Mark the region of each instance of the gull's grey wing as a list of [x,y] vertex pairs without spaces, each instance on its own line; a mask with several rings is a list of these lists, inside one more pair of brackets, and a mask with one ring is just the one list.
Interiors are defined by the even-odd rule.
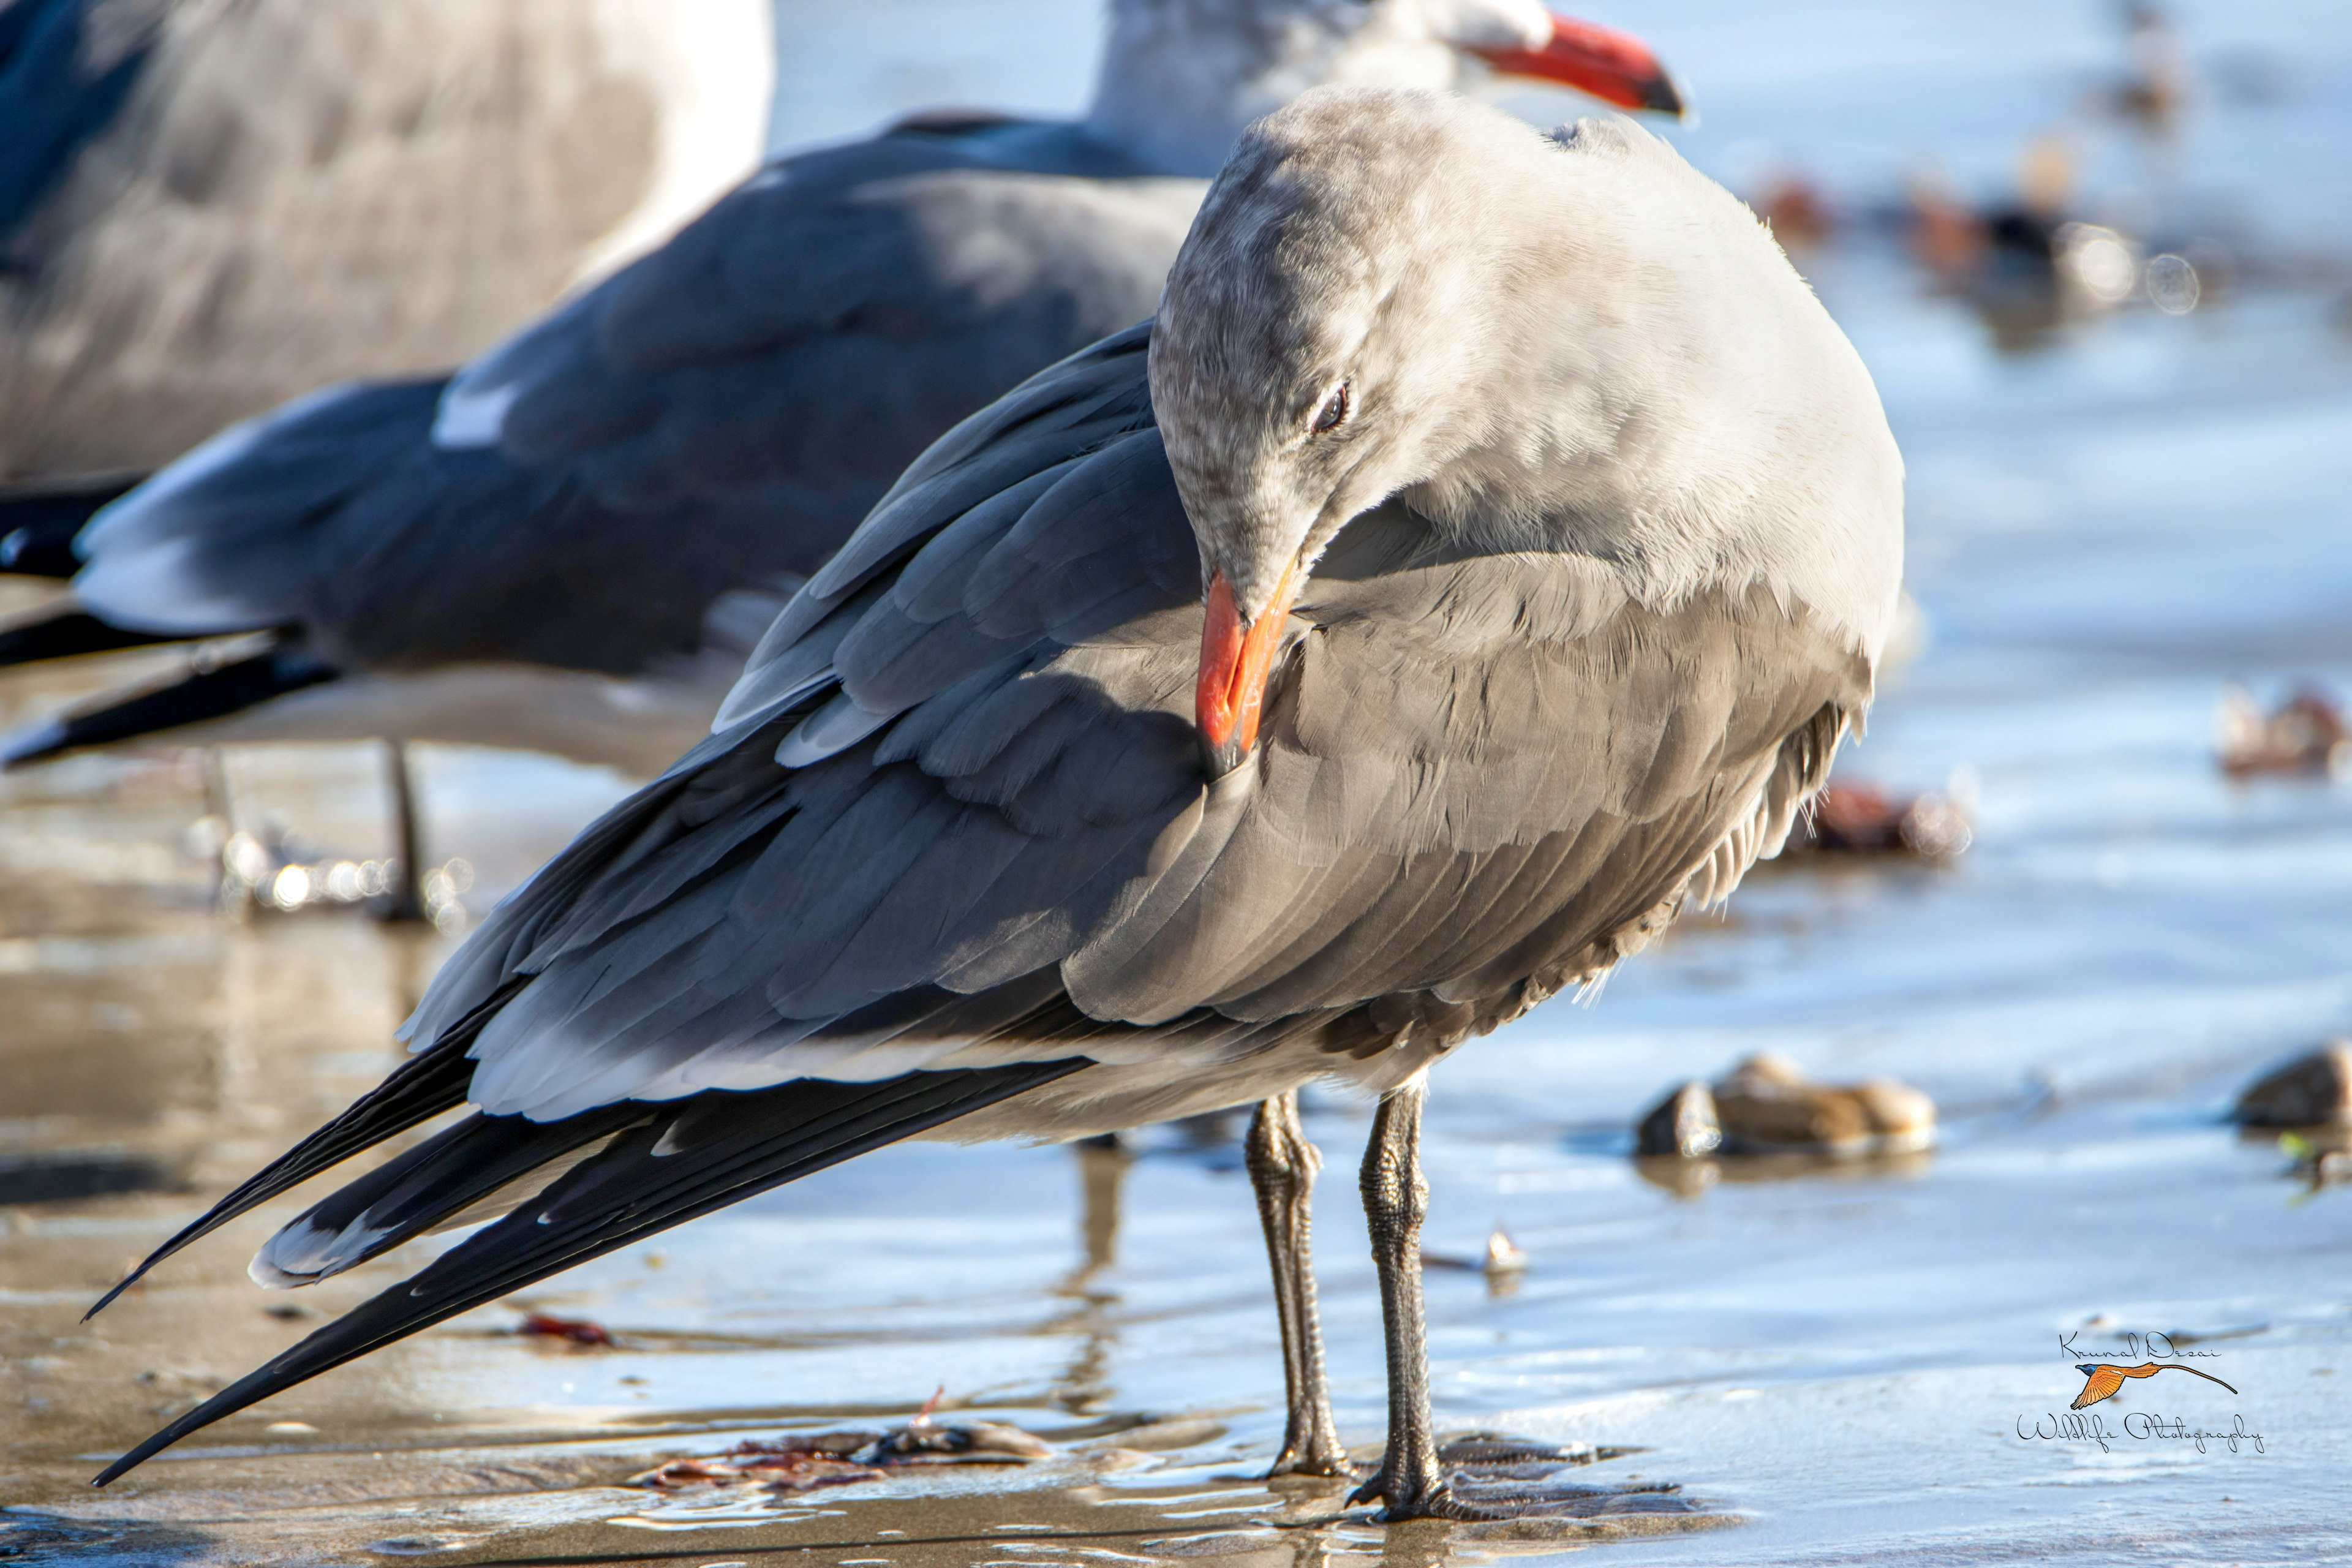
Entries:
[[1642,943],[1685,898],[1718,893],[1785,828],[1867,695],[1867,662],[1762,588],[1645,608],[1591,559],[1445,552],[1399,508],[1357,520],[1301,599],[1255,760],[1213,784],[1204,777],[1188,709],[1201,629],[1198,557],[1143,392],[1147,329],[1132,329],[1053,368],[942,439],[776,621],[730,702],[733,721],[589,829],[489,917],[441,972],[404,1033],[435,1060],[468,1031],[476,1117],[330,1198],[273,1238],[255,1265],[273,1279],[322,1278],[551,1169],[563,1172],[504,1220],[139,1446],[103,1479],[232,1409],[499,1293],[865,1148],[969,1118],[988,1130],[1066,1132],[1259,1097],[1327,1070],[1391,1079]]
[[942,431],[1038,369],[1150,313],[1202,189],[1199,181],[1073,174],[1088,163],[1074,145],[1036,137],[1009,156],[1000,127],[955,135],[908,130],[780,162],[727,196],[667,243],[465,370],[450,389],[437,435],[448,446],[493,445],[524,465],[562,464],[608,502],[634,507],[787,483],[848,509],[828,543],[837,542],[879,492]]
[[272,627],[298,636],[314,656],[348,668],[404,669],[452,662],[518,660],[621,675],[640,673],[667,656],[691,656],[708,640],[711,608],[728,593],[772,581],[794,555],[790,531],[773,527],[773,508],[753,498],[635,516],[612,512],[564,473],[520,468],[491,450],[443,451],[428,436],[446,382],[435,379],[331,387],[224,432],[96,516],[76,542],[86,562],[75,585],[78,600],[106,624],[145,633],[193,637]]
[[11,0],[0,5],[0,273],[29,269],[37,259],[11,244],[26,221],[68,173],[78,153],[115,120],[147,65],[162,25],[163,6],[95,0]]
[[427,379],[330,386],[221,432],[96,514],[74,542],[84,566],[76,578],[77,598],[99,618],[125,628],[195,637],[302,625],[304,604],[320,578],[332,574],[340,519],[370,493],[397,486],[412,455],[422,449],[445,381]]
[[299,628],[313,652],[346,668],[415,668],[464,660],[521,660],[626,676],[698,651],[721,595],[798,582],[825,559],[903,468],[945,428],[1032,372],[1150,312],[1198,192],[1197,182],[1097,179],[1001,165],[984,128],[960,137],[909,132],[781,163],[726,197],[673,239],[444,383],[332,388],[223,435],[109,510],[82,535],[84,603],[111,623],[194,635],[266,626]]

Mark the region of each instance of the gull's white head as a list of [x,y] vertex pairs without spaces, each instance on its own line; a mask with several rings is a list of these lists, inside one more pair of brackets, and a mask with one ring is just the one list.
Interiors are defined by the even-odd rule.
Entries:
[[1112,0],[1109,35],[1087,126],[1095,136],[1167,173],[1206,175],[1217,170],[1244,128],[1315,86],[1446,89],[1457,85],[1469,60],[1501,73],[1568,84],[1618,107],[1682,114],[1682,94],[1646,46],[1630,36],[1551,12],[1538,0]]

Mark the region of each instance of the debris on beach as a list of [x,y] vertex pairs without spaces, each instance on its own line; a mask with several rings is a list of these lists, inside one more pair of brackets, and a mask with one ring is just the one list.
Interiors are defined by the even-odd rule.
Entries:
[[583,1319],[567,1319],[541,1313],[532,1313],[526,1316],[514,1331],[520,1336],[558,1339],[572,1345],[584,1348],[612,1348],[616,1342],[613,1335],[601,1324]]
[[1697,1160],[1717,1153],[1735,1156],[1793,1152],[1848,1155],[1899,1153],[1925,1149],[1934,1142],[1935,1104],[1917,1089],[1885,1078],[1850,1086],[1815,1084],[1786,1056],[1767,1052],[1748,1058],[1711,1086],[1694,1080],[1678,1086],[1636,1124],[1638,1155]]
[[2309,1128],[2300,1131],[2280,1131],[2277,1135],[2278,1149],[2293,1162],[2284,1173],[2306,1185],[2305,1196],[2316,1195],[2322,1189],[2352,1180],[2352,1149],[2347,1149],[2342,1130]]
[[871,1432],[845,1431],[788,1436],[778,1439],[741,1441],[722,1454],[671,1460],[630,1479],[633,1485],[664,1490],[693,1486],[757,1483],[782,1490],[799,1491],[877,1479],[886,1472],[856,1458],[878,1436]]
[[1870,784],[1833,782],[1825,787],[1790,837],[1790,850],[1864,856],[1905,856],[1932,862],[1948,862],[1964,854],[1973,842],[1969,814],[1956,793],[1926,793],[1907,797],[1895,796]]
[[2315,1049],[2264,1072],[2239,1094],[2230,1116],[2250,1139],[2274,1138],[2277,1150],[2291,1161],[2284,1173],[2305,1184],[2306,1200],[2327,1187],[2352,1181],[2352,1037],[2336,1037]]
[[1498,1223],[1490,1233],[1481,1255],[1476,1257],[1423,1251],[1422,1259],[1425,1267],[1483,1273],[1492,1284],[1515,1279],[1525,1271],[1530,1257]]
[[905,1427],[879,1436],[862,1457],[882,1465],[969,1462],[986,1463],[1024,1463],[1050,1457],[1055,1449],[1042,1439],[1010,1425],[981,1421],[950,1425],[935,1420],[929,1405]]
[[1506,1230],[1498,1225],[1488,1237],[1482,1271],[1491,1279],[1511,1276],[1524,1271],[1528,1262],[1528,1254],[1517,1245]]
[[2233,1110],[2233,1120],[2247,1127],[2285,1129],[2352,1126],[2352,1039],[2336,1038],[2318,1049],[2266,1073],[2242,1092]]
[[632,1478],[631,1484],[662,1490],[705,1485],[756,1484],[776,1489],[800,1491],[877,1479],[893,1468],[928,1464],[980,1463],[1022,1464],[1053,1456],[1054,1447],[1018,1427],[993,1422],[943,1423],[933,1415],[941,1394],[937,1393],[905,1426],[895,1431],[838,1430],[741,1442],[721,1454],[675,1459]]
[[1678,1087],[1640,1121],[1636,1130],[1636,1152],[1643,1155],[1698,1159],[1714,1152],[1722,1145],[1723,1136],[1716,1103],[1707,1084],[1693,1079]]
[[2268,774],[2352,774],[2352,732],[2338,704],[2325,690],[2308,685],[2299,688],[2277,709],[2266,714],[2248,689],[2233,682],[2225,688],[2215,718],[2215,743],[2218,763],[2229,776],[2240,778]]

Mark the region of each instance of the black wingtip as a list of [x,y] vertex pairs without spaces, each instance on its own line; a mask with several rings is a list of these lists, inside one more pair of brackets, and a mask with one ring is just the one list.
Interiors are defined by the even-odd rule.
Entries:
[[160,1248],[157,1253],[150,1256],[93,1303],[82,1315],[79,1321],[87,1325],[102,1310],[143,1277],[165,1255]]
[[501,987],[436,1040],[432,1047],[406,1058],[374,1089],[230,1193],[155,1249],[91,1306],[80,1321],[86,1323],[164,1260],[244,1214],[369,1147],[408,1130],[463,1103],[474,1066],[467,1053],[484,1024],[528,981],[520,976]]
[[[1074,1058],[992,1068],[912,1073],[870,1084],[806,1079],[765,1091],[715,1091],[646,1107],[653,1114],[603,1152],[560,1178],[529,1205],[445,1253],[415,1275],[383,1291],[176,1419],[105,1467],[92,1485],[105,1486],[184,1436],[279,1391],[555,1273],[665,1229],[1079,1070],[1087,1058]],[[673,1132],[685,1133],[686,1144],[671,1146]]]
[[342,672],[297,644],[281,644],[247,658],[194,672],[179,680],[75,713],[29,725],[0,739],[0,768],[14,768],[77,751],[113,744],[233,714],[292,691],[338,679]]
[[190,639],[185,635],[148,633],[115,626],[79,608],[67,608],[0,627],[0,666],[14,666]]
[[139,472],[116,472],[58,480],[0,485],[0,573],[57,579],[72,578],[82,564],[73,550],[73,541],[95,513],[144,480],[146,474]]
[[151,1436],[107,1465],[89,1483],[92,1488],[102,1488],[188,1435],[255,1403],[299,1377],[278,1378],[280,1365],[297,1357],[327,1330],[322,1330]]

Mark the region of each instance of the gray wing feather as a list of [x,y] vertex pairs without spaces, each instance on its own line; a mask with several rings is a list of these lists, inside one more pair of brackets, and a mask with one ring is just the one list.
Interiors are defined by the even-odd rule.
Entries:
[[[666,244],[459,375],[451,391],[451,413],[472,405],[495,410],[495,444],[518,464],[563,467],[607,504],[639,510],[789,481],[810,492],[854,494],[860,513],[940,432],[1043,365],[1150,311],[1198,195],[1192,182],[1072,178],[1054,171],[993,166],[985,148],[952,138],[887,136],[777,163],[730,195]],[[837,544],[854,512],[824,542]]]
[[[1039,367],[1150,311],[1198,191],[1190,182],[1079,178],[999,166],[954,136],[887,136],[780,163],[723,199],[668,244],[575,299],[449,381],[347,388],[287,406],[168,470],[91,531],[98,578],[131,584],[122,605],[213,630],[297,626],[318,653],[344,668],[398,668],[506,658],[633,676],[705,648],[709,608],[729,592],[798,580],[817,570],[899,472],[948,426]],[[967,494],[966,507],[1031,470],[1032,453],[968,437],[977,458],[911,506]],[[1138,424],[1139,389],[1091,383],[1095,419],[1055,429],[1104,441]],[[805,648],[753,708],[771,705],[807,679]],[[806,606],[819,620],[848,595],[819,594]],[[1031,396],[1024,418],[1072,412]],[[943,519],[916,518],[912,541]]]

